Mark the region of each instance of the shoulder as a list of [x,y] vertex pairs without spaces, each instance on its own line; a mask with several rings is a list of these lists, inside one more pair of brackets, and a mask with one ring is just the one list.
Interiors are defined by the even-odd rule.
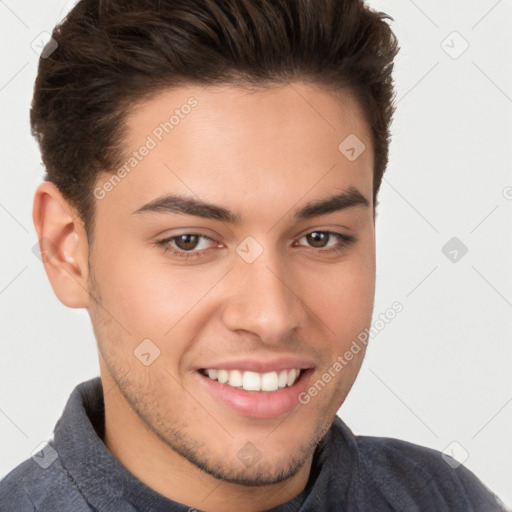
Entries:
[[29,477],[32,469],[32,465],[30,460],[26,460],[14,469],[0,481],[0,512],[6,512],[12,510],[18,510],[21,512],[32,512],[37,510],[31,499],[26,491],[26,486],[33,478]]
[[471,471],[451,457],[436,450],[397,439],[365,436],[355,436],[363,467],[369,476],[386,496],[409,503],[422,504],[427,503],[444,507],[437,510],[464,511],[505,511],[506,509],[500,501]]
[[353,467],[353,485],[363,488],[364,492],[360,494],[361,500],[372,500],[385,503],[389,510],[400,511],[435,510],[439,512],[490,512],[495,511],[510,512],[494,493],[489,489],[468,469],[454,459],[436,450],[393,438],[354,435],[344,422],[337,416],[333,424],[333,446],[339,446],[342,451],[344,445],[350,450]]
[[10,512],[14,510],[21,512],[47,512],[58,510],[72,510],[79,512],[90,510],[76,486],[61,463],[56,452],[51,446],[51,444],[47,444],[44,449],[34,456],[40,458],[38,463],[34,458],[30,458],[24,461],[7,474],[0,482],[0,512]]

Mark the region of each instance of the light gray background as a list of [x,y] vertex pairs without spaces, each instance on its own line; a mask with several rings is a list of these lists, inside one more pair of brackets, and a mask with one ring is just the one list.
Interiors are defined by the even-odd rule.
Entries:
[[[394,437],[451,452],[460,459],[508,504],[512,504],[512,394],[511,349],[512,275],[512,40],[512,1],[373,0],[370,5],[391,15],[402,49],[396,64],[397,103],[390,163],[381,189],[377,223],[378,260],[375,317],[399,300],[405,309],[373,339],[354,389],[339,413],[356,433]],[[65,308],[54,296],[40,261],[31,253],[37,238],[31,220],[32,195],[42,176],[39,152],[29,132],[28,112],[38,56],[30,46],[42,31],[49,32],[74,2],[59,0],[41,2],[0,0],[1,46],[0,99],[1,103],[0,282],[1,323],[0,396],[0,476],[4,475],[49,437],[74,385],[99,374],[95,343],[87,312]],[[468,247],[468,253],[454,263],[440,250],[454,235]]]

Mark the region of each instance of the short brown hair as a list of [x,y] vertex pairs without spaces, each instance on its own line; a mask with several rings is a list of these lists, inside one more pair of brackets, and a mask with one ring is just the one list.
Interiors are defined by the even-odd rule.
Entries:
[[52,36],[58,46],[45,58],[40,58],[31,111],[32,132],[39,143],[46,171],[45,180],[52,181],[77,210],[90,236],[94,211],[93,187],[100,171],[112,172],[122,162],[125,119],[134,103],[168,88],[188,84],[229,84],[259,86],[302,80],[351,91],[361,104],[371,130],[374,153],[374,196],[375,200],[388,161],[389,131],[394,108],[392,70],[398,46],[395,36],[385,20],[390,18],[365,6],[362,0],[81,0],[54,30]]

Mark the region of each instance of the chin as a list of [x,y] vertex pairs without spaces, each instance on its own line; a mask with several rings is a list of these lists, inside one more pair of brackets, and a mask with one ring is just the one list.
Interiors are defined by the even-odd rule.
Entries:
[[306,462],[307,458],[306,455],[300,458],[290,455],[290,459],[285,462],[282,459],[274,461],[262,461],[254,462],[249,459],[242,460],[236,459],[231,465],[225,460],[220,463],[215,463],[210,460],[189,460],[200,469],[219,480],[239,485],[256,487],[276,484],[288,480],[299,472]]

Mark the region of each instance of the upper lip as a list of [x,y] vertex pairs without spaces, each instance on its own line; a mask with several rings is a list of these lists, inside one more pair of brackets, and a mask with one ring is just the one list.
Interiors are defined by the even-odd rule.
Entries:
[[301,358],[290,356],[282,356],[282,357],[263,359],[257,359],[254,357],[249,357],[223,361],[219,362],[211,362],[197,367],[196,370],[205,369],[217,369],[249,371],[260,373],[266,373],[274,371],[278,371],[288,369],[308,369],[314,367],[314,362],[309,359]]

